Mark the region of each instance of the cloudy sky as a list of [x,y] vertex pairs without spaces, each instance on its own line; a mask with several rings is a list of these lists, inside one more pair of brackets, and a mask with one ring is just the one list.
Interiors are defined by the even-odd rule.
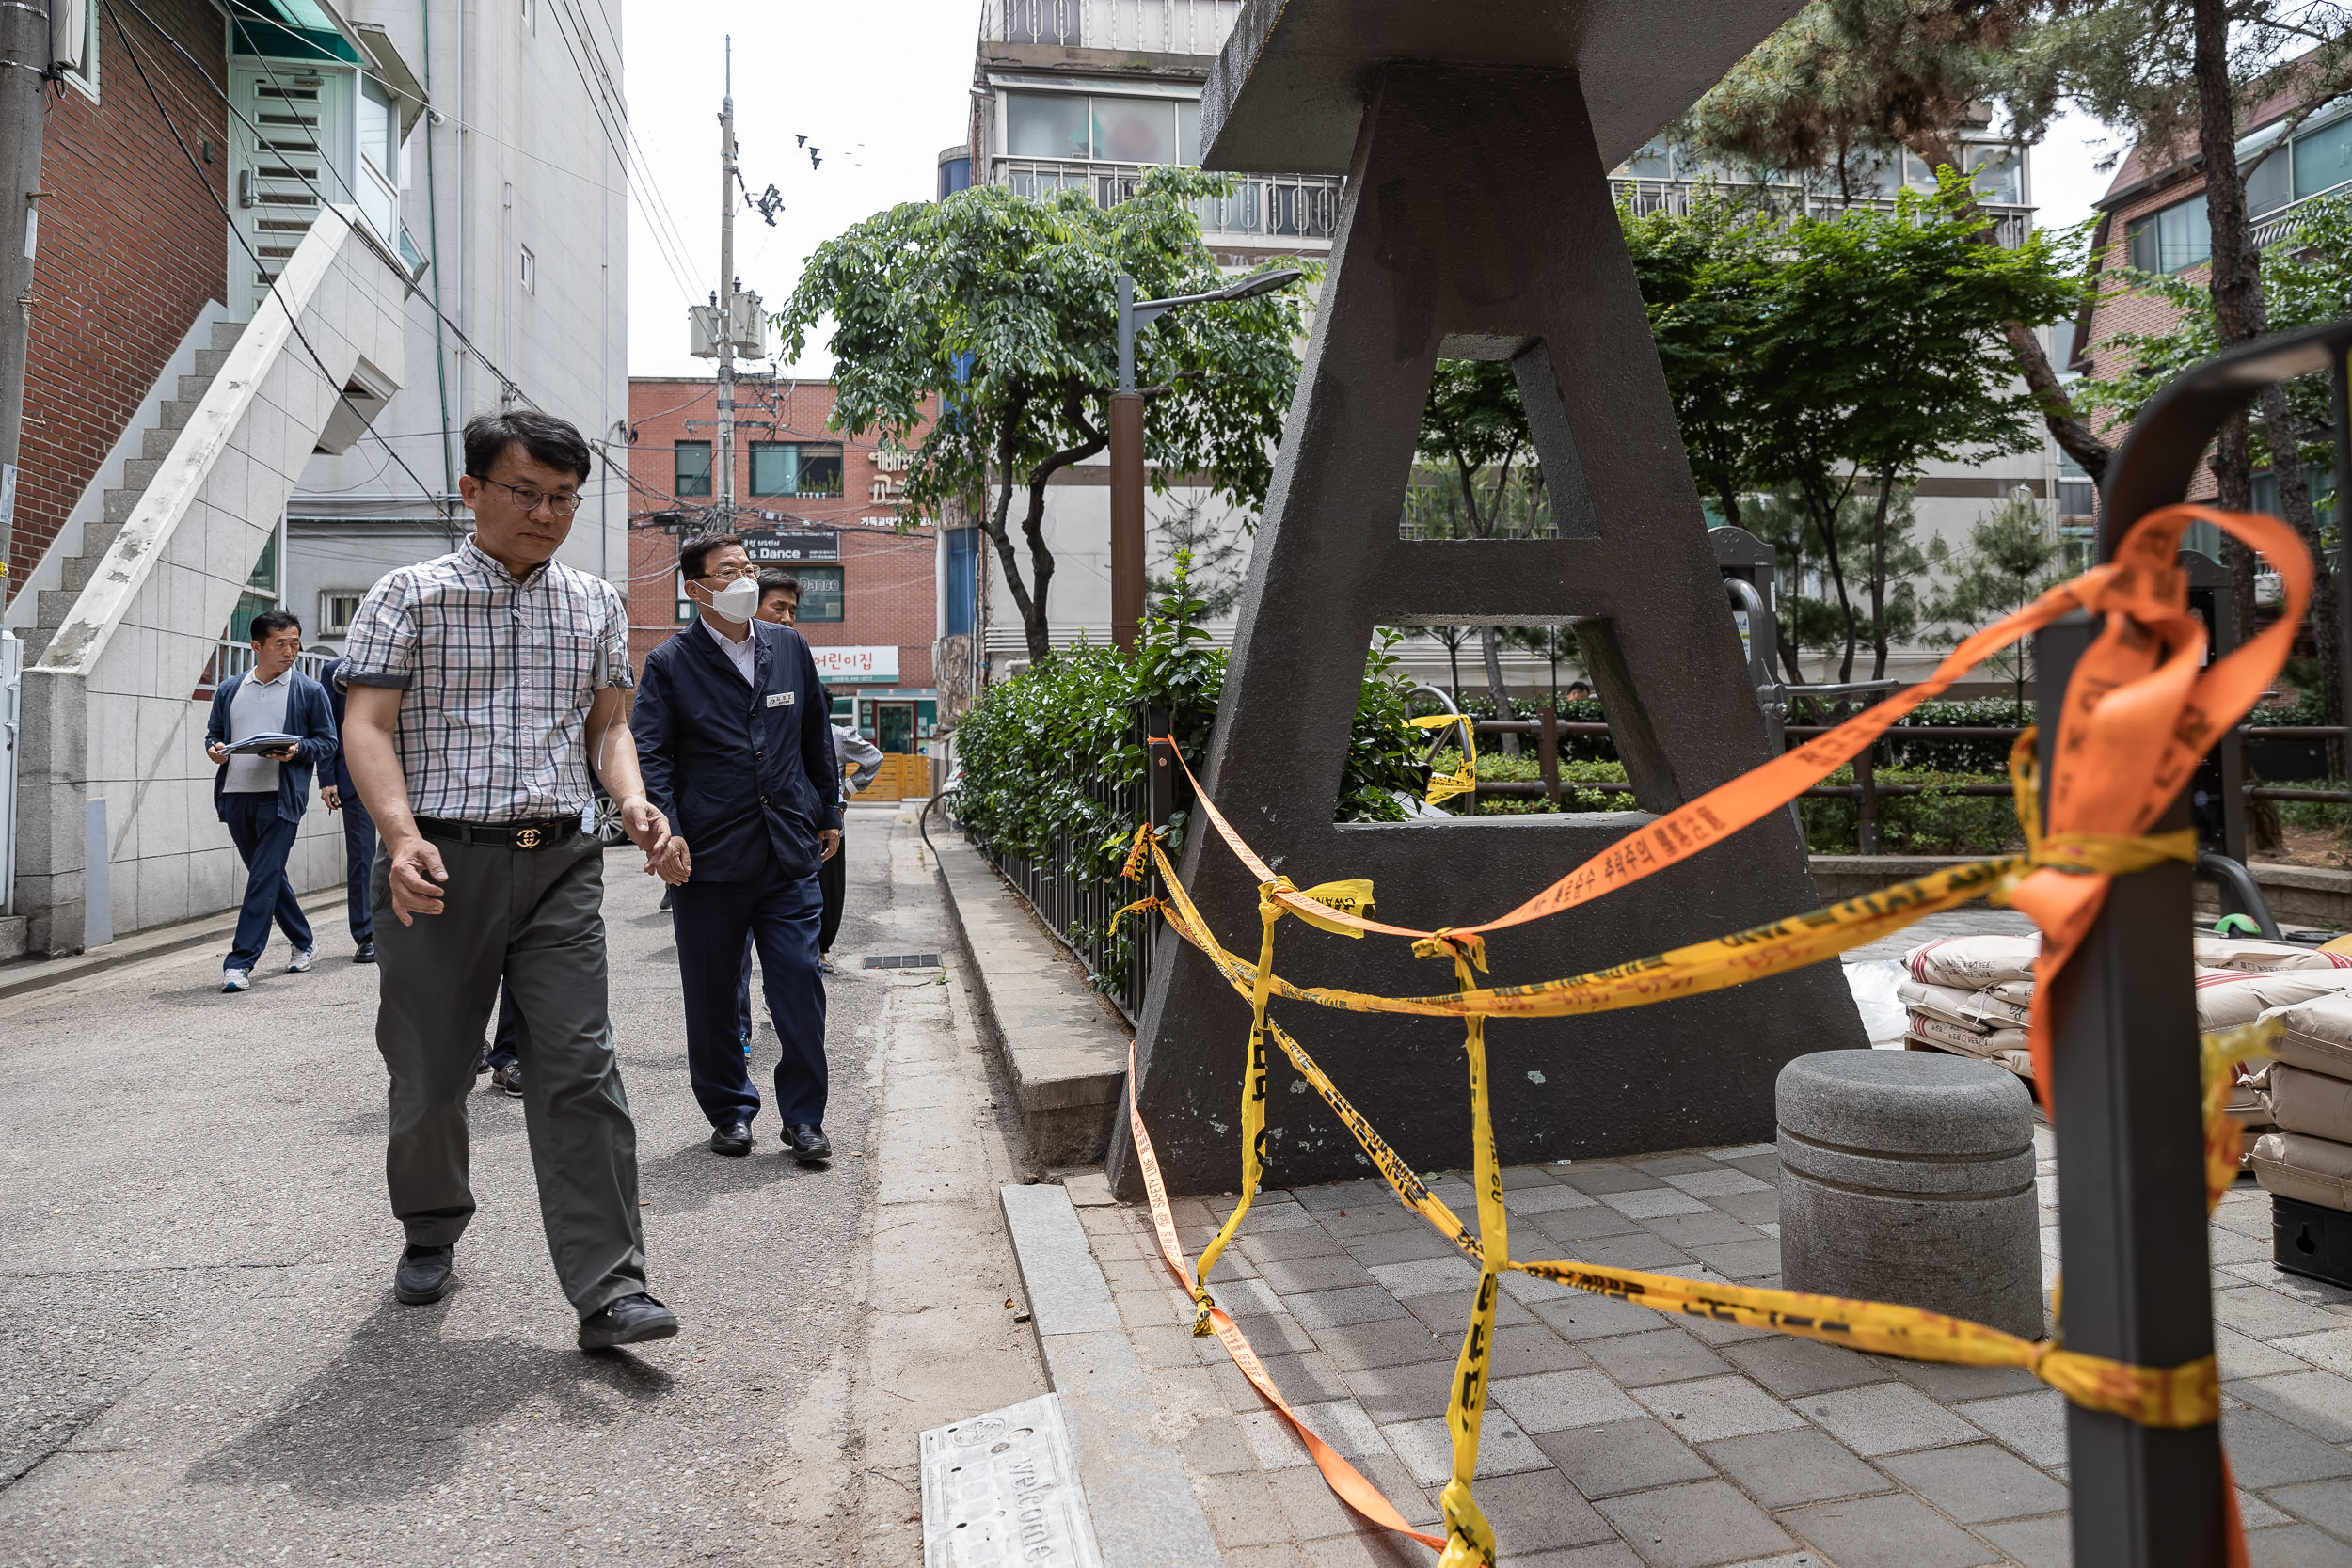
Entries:
[[[686,307],[706,298],[717,283],[719,110],[725,39],[733,33],[738,140],[743,176],[755,197],[772,182],[785,201],[772,229],[753,213],[737,213],[737,274],[774,308],[788,293],[814,246],[874,211],[934,194],[938,150],[963,140],[980,0],[862,0],[858,3],[769,0],[729,7],[711,0],[624,0],[628,96],[646,166],[634,182],[630,239],[630,370],[639,374],[704,374],[711,365],[688,355]],[[2075,118],[2061,122],[2033,155],[2034,192],[2044,224],[2077,222],[2109,180],[2092,166],[2109,149],[2102,127]],[[822,374],[825,357],[814,352],[799,367],[803,374]],[[802,138],[822,151],[814,166]]]
[[[708,0],[625,0],[627,88],[632,122],[652,179],[637,181],[631,213],[629,366],[638,374],[707,374],[712,363],[688,355],[686,309],[718,286],[719,110],[723,91],[724,40],[733,33],[738,158],[754,197],[772,182],[785,200],[772,229],[755,213],[737,213],[735,266],[745,286],[779,306],[817,245],[875,211],[934,194],[938,150],[965,138],[979,0],[761,0],[730,6]],[[816,166],[797,137],[823,150]]]

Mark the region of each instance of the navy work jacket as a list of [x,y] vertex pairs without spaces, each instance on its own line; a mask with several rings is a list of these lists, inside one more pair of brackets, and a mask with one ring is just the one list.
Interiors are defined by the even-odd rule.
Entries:
[[[331,768],[340,752],[339,731],[325,689],[297,670],[291,673],[286,705],[284,733],[301,737],[294,759],[281,763],[277,810],[280,819],[298,822],[307,810],[314,768]],[[246,677],[242,673],[219,683],[212,703],[207,726],[206,743],[229,743],[233,696]],[[216,765],[212,793],[217,814],[226,821],[225,787],[226,765]]]
[[802,636],[788,628],[755,620],[753,678],[748,684],[706,626],[691,624],[647,655],[631,721],[647,798],[689,846],[697,881],[740,881],[763,876],[814,876],[819,862],[818,830],[838,829],[842,822],[829,711],[813,657]]
[[340,678],[340,672],[344,660],[339,657],[322,667],[318,680],[326,694],[339,742],[334,755],[320,766],[318,781],[322,787],[336,787],[344,805],[360,802],[360,797],[347,767],[347,754],[340,744],[340,734],[344,725],[348,693]]

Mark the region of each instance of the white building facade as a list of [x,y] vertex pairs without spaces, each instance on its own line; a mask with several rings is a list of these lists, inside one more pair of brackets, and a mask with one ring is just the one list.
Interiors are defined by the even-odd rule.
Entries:
[[347,87],[356,133],[348,166],[333,171],[373,213],[383,214],[419,270],[406,304],[406,377],[373,423],[382,436],[311,461],[289,504],[277,598],[301,618],[309,646],[338,649],[359,597],[387,570],[445,552],[469,527],[455,484],[464,468],[461,430],[471,416],[528,404],[573,421],[594,444],[597,466],[560,560],[627,587],[627,178],[620,7],[593,0],[350,0],[350,17],[364,38],[383,38],[410,71],[358,70]]

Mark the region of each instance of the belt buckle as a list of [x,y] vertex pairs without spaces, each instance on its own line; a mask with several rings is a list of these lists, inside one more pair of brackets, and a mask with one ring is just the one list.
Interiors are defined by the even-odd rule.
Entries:
[[514,837],[515,847],[526,850],[535,849],[541,846],[544,836],[543,829],[535,826],[527,826],[516,831]]

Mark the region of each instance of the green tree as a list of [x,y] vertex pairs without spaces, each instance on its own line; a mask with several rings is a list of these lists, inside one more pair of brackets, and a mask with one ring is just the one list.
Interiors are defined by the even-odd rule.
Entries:
[[[1814,0],[1705,97],[1677,131],[1695,148],[1767,169],[1809,174],[1844,170],[1851,157],[1904,147],[1934,166],[1960,166],[1959,131],[1996,104],[2020,140],[2033,140],[2059,103],[2070,102],[2125,132],[2153,161],[2195,154],[2205,182],[2217,343],[2224,347],[2260,337],[2271,325],[2244,196],[2246,178],[2287,144],[2283,135],[2241,166],[2233,149],[2248,109],[2285,90],[2296,103],[2287,131],[2352,92],[2352,9],[2341,0]],[[2110,451],[2056,377],[2024,322],[2010,322],[2006,335],[2055,440],[2103,483]],[[2239,415],[2224,425],[2211,463],[2222,506],[2248,505],[2252,460],[2247,420]],[[2317,531],[2309,494],[2293,464],[2278,469],[2283,517],[2309,539]],[[2240,624],[2252,624],[2253,560],[2234,540],[2223,544]],[[2283,392],[2271,388],[2258,398],[2264,421],[2289,436],[2296,418]],[[2315,636],[2332,641],[2324,617],[2314,621]],[[2340,701],[2328,721],[2342,722]]]
[[1619,214],[1691,468],[1702,493],[1712,498],[1724,523],[1743,527],[1741,496],[1752,479],[1751,449],[1758,419],[1759,389],[1756,378],[1756,350],[1767,322],[1773,230],[1760,215],[1711,190],[1695,198],[1689,213]]
[[[1130,274],[1142,298],[1206,291],[1224,282],[1201,239],[1193,202],[1224,190],[1223,177],[1171,166],[1147,172],[1130,199],[1108,209],[1070,188],[1030,198],[1002,186],[977,186],[943,201],[901,204],[866,219],[819,246],[776,321],[787,358],[828,322],[836,385],[832,427],[861,436],[872,432],[911,451],[905,499],[918,516],[934,517],[946,505],[994,493],[977,511],[1022,619],[1031,657],[1048,655],[1048,601],[1056,562],[1042,532],[1047,486],[1054,473],[1104,451],[1116,366],[1116,277]],[[1306,292],[1295,286],[1251,298],[1172,311],[1136,338],[1136,376],[1147,404],[1145,459],[1158,489],[1178,474],[1205,473],[1215,493],[1253,512],[1261,505],[1298,371],[1295,344],[1305,329]],[[1027,548],[1026,574],[1011,532],[1016,525]]]
[[[1967,546],[1955,554],[1940,536],[1930,546],[1929,559],[1946,577],[1945,584],[1925,608],[1925,618],[1939,626],[1933,641],[1951,647],[1970,634],[2022,608],[2066,576],[2062,542],[2052,536],[2045,518],[2028,492],[2022,490],[1973,524]],[[2015,722],[2026,723],[2023,688],[2030,673],[2033,639],[2028,636],[1986,660],[1987,666],[2012,678]]]
[[[2039,324],[2066,315],[2074,296],[2059,249],[2042,234],[2012,249],[1976,243],[1989,221],[1954,176],[1933,197],[1901,192],[1891,213],[1854,207],[1832,218],[1792,221],[1767,291],[1770,322],[1756,354],[1759,428],[1749,458],[1759,478],[1786,486],[1804,505],[1847,627],[1839,679],[1851,680],[1863,623],[1854,607],[1854,581],[1866,592],[1873,679],[1883,677],[1897,621],[1891,597],[1901,579],[1892,517],[1899,494],[1932,462],[2029,447],[2035,404],[2028,391],[2010,391],[2001,343],[2006,322]],[[1871,518],[1867,553],[1855,562],[1842,542],[1837,521],[1867,478]]]
[[1151,523],[1162,548],[1154,551],[1168,567],[1147,572],[1147,594],[1154,602],[1176,592],[1176,573],[1188,562],[1188,595],[1201,605],[1201,615],[1212,620],[1229,614],[1240,599],[1248,561],[1248,543],[1255,527],[1254,519],[1245,519],[1236,529],[1210,515],[1203,498],[1196,494],[1182,499],[1168,495]]
[[[1533,442],[1511,363],[1500,360],[1438,360],[1422,417],[1418,451],[1423,461],[1451,471],[1455,485],[1442,510],[1459,501],[1453,529],[1424,536],[1447,537],[1495,538],[1505,522],[1514,520],[1530,534],[1549,531],[1539,475],[1534,472]],[[1499,718],[1510,716],[1507,689],[1501,665],[1497,627],[1477,628],[1486,673]],[[1407,494],[1408,510],[1418,495],[1426,511],[1444,491],[1417,486]],[[1517,755],[1517,736],[1502,736],[1502,751]]]
[[[1775,610],[1783,668],[1793,686],[1807,682],[1799,657],[1807,651],[1836,658],[1849,654],[1854,621],[1850,602],[1815,591],[1832,585],[1828,565],[1828,549],[1805,502],[1788,493],[1769,492],[1751,497],[1746,515],[1750,531],[1775,550]],[[1909,489],[1899,489],[1886,519],[1888,589],[1885,599],[1890,638],[1909,639],[1920,625],[1919,579],[1929,570],[1930,557],[1916,545],[1913,497]],[[1868,559],[1872,548],[1876,509],[1850,496],[1839,506],[1828,540],[1846,560]]]
[[[1679,146],[1758,174],[1803,179],[1848,201],[1871,186],[1889,154],[1907,150],[1932,169],[1965,169],[1962,130],[1981,125],[1986,105],[1998,105],[2020,141],[2036,139],[2060,103],[2060,72],[2042,31],[2052,13],[2095,9],[2107,0],[1810,0],[1794,17],[1738,64],[1687,113],[1673,134]],[[2110,449],[2074,405],[2033,329],[2037,322],[2014,317],[2000,324],[2000,335],[2051,436],[2095,479],[2103,478]],[[1979,244],[1994,243],[1988,229],[1978,233]]]

